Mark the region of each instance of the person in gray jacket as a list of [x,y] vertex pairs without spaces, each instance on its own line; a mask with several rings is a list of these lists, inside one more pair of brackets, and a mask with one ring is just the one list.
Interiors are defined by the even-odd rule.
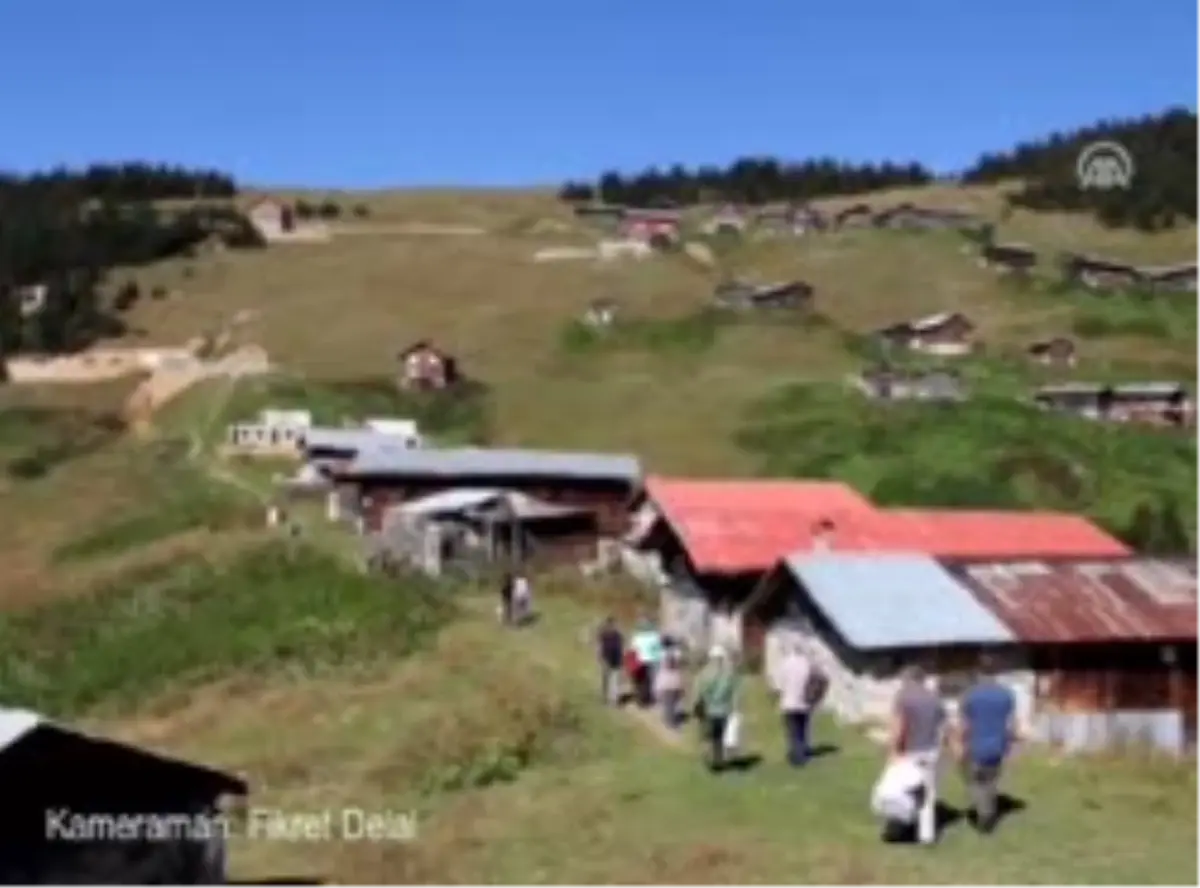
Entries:
[[917,840],[923,844],[932,844],[936,839],[936,816],[938,779],[947,719],[946,709],[940,697],[929,685],[924,671],[920,666],[912,665],[903,671],[893,710],[890,751],[894,757],[908,757],[921,771],[925,777],[917,823]]

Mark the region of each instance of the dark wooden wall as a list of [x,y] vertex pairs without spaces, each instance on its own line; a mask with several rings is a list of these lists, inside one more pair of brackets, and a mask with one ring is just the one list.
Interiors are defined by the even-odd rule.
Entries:
[[469,479],[441,478],[372,479],[358,483],[358,497],[371,500],[363,506],[367,529],[379,530],[382,513],[387,507],[441,491],[466,488],[498,488],[516,490],[547,502],[586,508],[595,513],[599,535],[607,537],[622,536],[628,529],[628,503],[634,486],[630,483],[571,479],[552,479],[509,477],[473,477]]

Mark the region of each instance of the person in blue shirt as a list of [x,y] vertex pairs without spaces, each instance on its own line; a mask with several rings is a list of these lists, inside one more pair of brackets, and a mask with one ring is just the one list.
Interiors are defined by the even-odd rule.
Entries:
[[663,653],[663,643],[661,634],[649,617],[643,617],[631,639],[631,646],[638,659],[638,667],[634,677],[634,682],[639,704],[645,708],[654,704],[654,693],[655,675]]
[[989,656],[981,657],[978,677],[962,698],[959,709],[959,743],[971,807],[971,817],[977,830],[985,835],[995,828],[998,817],[998,783],[1003,765],[1016,738],[1015,714],[1016,704],[1014,693],[994,677],[994,665]]

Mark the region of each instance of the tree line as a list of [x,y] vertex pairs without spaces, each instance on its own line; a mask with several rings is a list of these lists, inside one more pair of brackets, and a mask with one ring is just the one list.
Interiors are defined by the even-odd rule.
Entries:
[[[1181,221],[1195,221],[1197,200],[1197,114],[1182,108],[1133,119],[1104,121],[1075,130],[1053,133],[1039,140],[1022,143],[1007,152],[986,154],[962,177],[966,183],[981,184],[1021,178],[1025,184],[1008,198],[1012,205],[1034,210],[1090,212],[1109,227],[1133,227],[1148,231],[1171,228]],[[1103,141],[1115,142],[1127,151],[1134,165],[1129,188],[1081,189],[1077,176],[1077,159],[1088,145]]]
[[574,181],[565,183],[558,194],[562,200],[574,202],[598,200],[610,204],[644,207],[680,207],[702,203],[725,202],[758,205],[775,202],[809,200],[827,196],[859,194],[894,187],[922,185],[934,181],[933,173],[918,163],[853,164],[827,158],[793,163],[772,158],[740,158],[725,167],[703,166],[692,170],[678,163],[666,171],[655,168],[636,174],[607,171],[594,183]]
[[[1197,114],[1185,109],[1173,109],[1135,119],[1106,121],[1019,144],[1007,151],[986,153],[968,170],[952,179],[967,184],[988,184],[1017,179],[1025,182],[1009,199],[1011,205],[1039,211],[1079,211],[1092,213],[1106,226],[1158,230],[1196,219]],[[897,187],[923,185],[936,180],[934,173],[919,163],[852,164],[829,159],[790,162],[772,158],[741,158],[723,168],[712,166],[690,168],[677,164],[664,171],[656,167],[640,173],[604,172],[595,182],[569,181],[560,188],[559,199],[570,202],[600,201],[614,205],[663,208],[725,202],[755,205],[774,202],[792,202],[839,195],[855,195]],[[1135,166],[1130,188],[1082,189],[1077,179],[1077,157],[1086,146],[1097,141],[1115,141],[1129,151]]]
[[24,197],[76,203],[95,201],[123,203],[182,199],[215,198],[228,199],[237,195],[238,189],[232,176],[213,170],[194,170],[175,165],[131,162],[118,164],[97,164],[78,170],[61,167],[24,176],[0,171],[0,204],[7,194],[16,193]]
[[[93,167],[74,173],[64,170],[28,176],[0,176],[0,379],[6,358],[22,352],[58,353],[83,348],[100,337],[121,335],[126,329],[119,314],[131,304],[126,298],[117,305],[104,294],[105,280],[113,268],[142,265],[190,252],[213,237],[234,248],[263,246],[261,238],[245,216],[223,200],[196,203],[176,213],[156,208],[150,201],[204,195],[223,198],[237,192],[231,178],[207,170],[190,173],[177,167],[127,164],[119,166]],[[35,310],[23,310],[24,296],[34,288],[40,295]]]

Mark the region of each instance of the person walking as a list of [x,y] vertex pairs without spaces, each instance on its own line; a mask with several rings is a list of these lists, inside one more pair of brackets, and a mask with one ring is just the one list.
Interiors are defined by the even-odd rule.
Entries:
[[663,656],[656,673],[654,693],[662,709],[663,720],[667,727],[673,730],[677,729],[681,722],[681,706],[684,690],[683,657],[678,645],[668,642],[664,642]]
[[603,622],[597,634],[597,652],[600,671],[600,681],[602,698],[606,705],[614,705],[619,701],[620,679],[624,655],[624,639],[613,617],[608,615]]
[[924,779],[916,824],[917,840],[923,844],[932,844],[937,838],[936,816],[938,780],[942,748],[945,741],[946,710],[940,698],[929,686],[924,670],[920,666],[914,665],[903,670],[900,689],[894,702],[890,748],[893,758],[907,758],[918,768]]
[[514,575],[510,572],[506,572],[502,578],[500,589],[500,619],[502,624],[507,626],[511,624],[513,619]]
[[657,668],[661,661],[663,648],[661,635],[653,623],[647,616],[639,622],[638,627],[631,640],[631,645],[637,657],[638,665],[635,678],[635,684],[639,706],[648,707],[654,704],[654,679]]
[[959,710],[958,749],[970,800],[969,818],[979,833],[987,835],[993,831],[998,821],[998,784],[1003,764],[1017,738],[1015,719],[1016,703],[1012,690],[994,678],[994,664],[987,654],[981,657],[976,679],[961,700]]
[[519,626],[529,621],[532,615],[532,590],[530,582],[522,571],[518,571],[512,579],[511,605],[514,623]]
[[697,679],[694,708],[700,718],[705,744],[708,749],[708,768],[714,773],[722,771],[726,762],[726,736],[729,720],[737,710],[738,698],[738,678],[728,654],[722,646],[715,646],[710,650],[707,664]]
[[812,708],[818,703],[823,690],[820,686],[822,675],[806,655],[801,643],[797,641],[788,648],[779,666],[776,678],[776,688],[786,744],[786,758],[791,767],[800,767],[807,763],[810,752],[809,734]]

